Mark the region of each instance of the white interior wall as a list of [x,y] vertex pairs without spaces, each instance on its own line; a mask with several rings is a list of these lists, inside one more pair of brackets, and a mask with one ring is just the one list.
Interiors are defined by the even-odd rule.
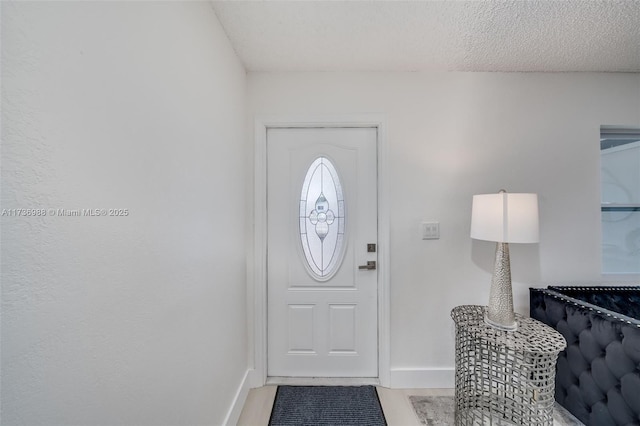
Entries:
[[[453,385],[454,329],[449,314],[454,305],[487,303],[496,244],[470,240],[469,233],[472,194],[496,192],[503,187],[511,192],[535,192],[539,194],[541,231],[540,244],[511,246],[512,272],[516,311],[528,315],[528,287],[562,283],[581,284],[608,282],[638,281],[639,276],[603,276],[600,271],[599,125],[604,124],[640,124],[640,74],[438,73],[248,73],[248,116],[272,116],[290,119],[340,114],[383,113],[386,117],[390,177],[391,251],[391,384],[396,387]],[[417,230],[421,221],[440,221],[441,239],[422,241]]]
[[[251,227],[252,205],[245,206],[245,184],[252,200],[250,148],[238,143],[244,136],[244,112],[252,124],[254,115],[314,116],[373,112],[386,114],[391,175],[392,362],[397,384],[429,386],[434,371],[452,369],[453,337],[449,309],[463,303],[486,304],[494,246],[468,239],[471,195],[504,187],[511,191],[534,191],[540,194],[542,236],[540,245],[511,247],[517,311],[527,313],[529,284],[638,281],[639,276],[603,277],[600,273],[598,134],[600,124],[638,124],[640,120],[640,75],[631,74],[302,73],[251,73],[245,89],[245,75],[212,11],[203,3],[2,3],[2,208],[128,208],[128,217],[2,217],[2,424],[102,423],[123,424],[220,424],[228,413],[247,366],[244,251],[253,243],[244,230]],[[441,221],[441,240],[421,241],[417,229],[421,220]]]
[[201,2],[2,2],[2,209],[129,209],[127,217],[2,217],[2,425],[102,424],[135,425],[223,424],[247,370],[245,262],[245,104],[246,74],[208,3]]

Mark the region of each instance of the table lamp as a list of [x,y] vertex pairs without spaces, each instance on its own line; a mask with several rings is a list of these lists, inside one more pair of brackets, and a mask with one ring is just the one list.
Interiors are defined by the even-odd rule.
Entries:
[[485,316],[485,323],[502,330],[513,331],[517,329],[513,305],[513,297],[511,279],[509,249],[509,243],[539,243],[538,194],[518,193],[509,193],[502,190],[496,194],[473,195],[471,227],[470,237],[474,239],[497,242],[494,268],[490,291],[489,303]]

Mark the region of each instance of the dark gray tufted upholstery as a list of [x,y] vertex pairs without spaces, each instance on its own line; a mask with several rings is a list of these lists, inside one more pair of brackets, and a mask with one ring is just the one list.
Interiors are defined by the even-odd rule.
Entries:
[[[556,400],[585,424],[593,426],[626,425],[640,425],[640,320],[597,306],[593,302],[610,307],[617,307],[626,313],[638,312],[640,305],[640,287],[549,287],[549,289],[530,289],[530,315],[559,331],[567,341],[567,349],[559,354],[556,376]],[[607,292],[613,295],[608,301]]]

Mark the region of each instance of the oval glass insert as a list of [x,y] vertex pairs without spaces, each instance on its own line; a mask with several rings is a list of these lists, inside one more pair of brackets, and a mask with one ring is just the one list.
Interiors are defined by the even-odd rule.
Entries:
[[345,239],[345,202],[341,182],[335,167],[327,157],[322,156],[315,159],[308,169],[302,187],[299,211],[299,233],[307,268],[313,278],[320,281],[325,281],[331,278],[340,266],[344,253]]

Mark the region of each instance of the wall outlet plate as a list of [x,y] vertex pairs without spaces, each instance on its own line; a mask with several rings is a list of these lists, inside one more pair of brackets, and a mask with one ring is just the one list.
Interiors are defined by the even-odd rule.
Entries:
[[422,222],[420,226],[420,230],[421,236],[423,240],[435,239],[439,239],[440,235],[439,222]]

